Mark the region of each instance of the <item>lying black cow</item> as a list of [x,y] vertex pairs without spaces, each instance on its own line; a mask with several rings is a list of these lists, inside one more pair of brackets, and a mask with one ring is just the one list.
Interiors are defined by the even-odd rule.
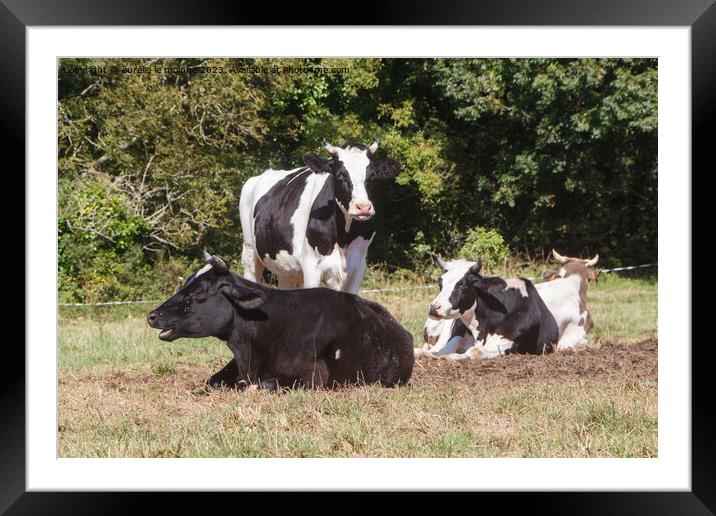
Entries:
[[460,318],[475,340],[475,345],[464,354],[447,358],[465,358],[476,356],[490,358],[510,353],[540,354],[551,352],[558,341],[559,331],[555,318],[547,308],[532,282],[523,278],[510,278],[506,280],[498,277],[486,277],[479,274],[481,266],[480,261],[455,260],[444,265],[446,271],[440,279],[441,290],[430,306],[430,317],[436,319],[453,319]]
[[213,336],[225,341],[234,355],[234,360],[209,380],[210,384],[242,387],[253,383],[264,389],[275,389],[280,386],[331,387],[354,383],[379,383],[387,387],[408,383],[414,363],[412,337],[382,306],[351,294],[320,288],[286,291],[270,288],[231,274],[223,260],[206,254],[207,264],[185,282],[181,290],[148,315],[147,320],[151,327],[164,330],[158,335],[161,340],[170,341],[183,337],[195,338]]

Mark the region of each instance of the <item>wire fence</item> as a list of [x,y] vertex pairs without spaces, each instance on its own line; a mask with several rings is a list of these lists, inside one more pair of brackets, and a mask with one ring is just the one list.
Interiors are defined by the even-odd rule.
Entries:
[[[132,301],[117,301],[93,303],[59,303],[58,306],[63,307],[77,307],[100,306],[114,306],[125,305],[148,304],[160,303],[164,300],[134,300]],[[361,294],[404,291],[422,289],[430,289],[435,288],[435,285],[425,285],[379,289],[368,289],[358,291]],[[646,268],[657,267],[657,263],[652,264],[646,264],[613,268],[609,269],[600,269],[600,273],[609,273]],[[530,281],[541,279],[536,277],[527,277]]]

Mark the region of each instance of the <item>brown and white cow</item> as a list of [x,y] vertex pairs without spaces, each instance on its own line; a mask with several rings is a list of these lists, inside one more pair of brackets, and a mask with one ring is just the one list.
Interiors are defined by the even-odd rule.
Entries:
[[534,285],[558,324],[560,337],[557,346],[558,350],[568,349],[575,346],[588,343],[587,334],[593,326],[591,315],[587,307],[587,287],[589,281],[597,281],[600,271],[591,268],[598,262],[599,255],[595,256],[591,259],[585,259],[563,256],[552,249],[553,256],[562,266],[557,270],[550,270],[543,273],[544,282]]

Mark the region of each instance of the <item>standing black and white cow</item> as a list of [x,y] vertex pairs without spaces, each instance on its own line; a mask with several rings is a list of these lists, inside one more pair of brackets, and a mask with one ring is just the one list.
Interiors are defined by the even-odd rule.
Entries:
[[473,337],[475,344],[465,352],[445,356],[457,359],[477,357],[490,358],[510,353],[541,354],[551,352],[559,337],[558,327],[554,317],[547,308],[531,281],[523,278],[510,278],[506,280],[498,277],[485,277],[479,274],[482,263],[456,260],[443,264],[446,269],[439,282],[441,291],[431,304],[429,312],[430,317],[440,319],[460,319]]
[[245,278],[259,282],[265,267],[277,276],[280,288],[317,287],[323,282],[331,289],[354,293],[358,292],[365,270],[365,258],[367,250],[375,235],[374,207],[370,199],[370,192],[375,181],[394,177],[402,168],[399,162],[389,159],[375,161],[370,159],[379,146],[377,141],[368,147],[358,144],[349,144],[341,148],[326,143],[325,147],[331,156],[327,158],[309,154],[303,157],[306,166],[290,170],[269,170],[248,180],[242,188],[240,200],[240,216],[243,234],[242,264]]
[[354,295],[323,288],[284,291],[261,285],[231,273],[222,259],[207,255],[207,264],[188,279],[180,290],[147,316],[149,326],[162,330],[159,339],[170,341],[180,338],[216,337],[224,341],[234,354],[234,360],[208,380],[210,384],[243,387],[253,383],[267,390],[298,385],[308,387],[331,387],[355,383],[379,383],[384,386],[394,386],[408,383],[414,364],[412,337],[383,306]]

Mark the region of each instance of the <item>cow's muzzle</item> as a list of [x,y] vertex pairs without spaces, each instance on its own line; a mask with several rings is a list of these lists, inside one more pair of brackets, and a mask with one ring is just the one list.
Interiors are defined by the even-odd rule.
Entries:
[[359,220],[367,220],[374,216],[375,212],[374,208],[371,202],[355,202],[355,211],[351,215]]
[[156,310],[149,313],[147,317],[147,322],[150,327],[162,330],[159,335],[159,339],[165,341],[171,341],[175,339],[175,332],[173,328],[167,328],[165,324],[162,323],[161,318],[159,312],[158,314]]
[[429,312],[428,317],[435,319],[454,319],[460,317],[460,311],[455,309],[449,305],[446,307],[439,303],[431,303],[429,308]]
[[433,317],[440,317],[441,315],[438,310],[440,309],[439,305],[431,304],[429,308],[429,315]]

